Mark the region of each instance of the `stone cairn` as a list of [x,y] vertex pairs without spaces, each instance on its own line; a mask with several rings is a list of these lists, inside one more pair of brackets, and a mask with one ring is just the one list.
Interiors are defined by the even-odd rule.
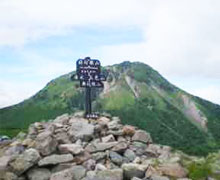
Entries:
[[5,141],[0,144],[0,179],[3,180],[91,180],[134,180],[147,179],[152,180],[187,179],[187,172],[181,164],[181,159],[178,153],[171,152],[171,147],[153,144],[150,134],[133,126],[127,125],[122,125],[119,118],[108,115],[103,116],[96,120],[88,120],[83,118],[79,113],[72,115],[65,114],[56,118],[55,120],[47,122],[37,122],[29,126],[28,134],[20,133],[13,140]]

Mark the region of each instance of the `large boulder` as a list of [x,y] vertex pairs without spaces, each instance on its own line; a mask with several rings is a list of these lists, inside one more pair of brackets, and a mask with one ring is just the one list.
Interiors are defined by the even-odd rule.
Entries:
[[70,120],[71,124],[71,127],[69,131],[69,135],[72,137],[73,141],[78,139],[82,139],[83,140],[88,141],[93,137],[94,133],[94,125],[88,123],[88,121],[84,119],[80,118],[75,118],[77,119],[72,119]]
[[74,159],[72,154],[67,154],[59,155],[53,154],[55,155],[48,156],[40,160],[38,163],[39,166],[55,165],[57,164],[69,162],[74,160],[72,159]]
[[50,131],[46,131],[41,133],[37,136],[36,141],[36,149],[42,154],[40,155],[46,156],[51,154],[56,151],[57,144],[58,144],[56,140],[53,136],[51,132]]
[[29,149],[25,151],[23,152],[25,153],[23,153],[9,163],[10,166],[13,171],[14,172],[18,175],[20,175],[36,164],[39,161],[40,157],[40,156],[37,150],[33,149]]
[[50,179],[51,173],[48,169],[44,168],[34,168],[30,170],[29,170],[27,174],[28,179],[31,180],[48,180]]
[[52,174],[50,180],[81,180],[84,176],[85,178],[86,172],[86,171],[84,167],[82,166],[73,166],[73,167],[59,172]]
[[123,164],[122,167],[124,174],[124,180],[129,180],[133,178],[134,177],[143,178],[145,177],[145,173],[148,167],[148,165],[143,165],[131,163],[126,163],[128,164]]
[[139,141],[145,143],[151,143],[152,141],[150,134],[143,130],[137,130],[133,136],[132,135],[132,140],[135,141]]

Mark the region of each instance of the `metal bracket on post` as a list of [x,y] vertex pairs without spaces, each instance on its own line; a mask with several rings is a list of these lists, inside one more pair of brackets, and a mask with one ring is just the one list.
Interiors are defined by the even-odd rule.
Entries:
[[98,114],[96,113],[92,113],[91,91],[93,87],[98,88],[103,88],[104,86],[102,81],[106,81],[106,76],[102,74],[101,73],[101,64],[99,60],[91,59],[89,58],[91,57],[86,57],[85,59],[81,59],[77,60],[76,65],[76,74],[74,74],[71,76],[71,80],[76,81],[80,81],[80,87],[84,87],[86,88],[85,105],[85,117],[88,118],[94,118],[94,119],[98,117]]

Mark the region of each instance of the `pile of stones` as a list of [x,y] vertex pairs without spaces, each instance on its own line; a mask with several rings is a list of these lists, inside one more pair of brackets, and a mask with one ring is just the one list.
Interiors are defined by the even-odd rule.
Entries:
[[19,133],[16,138],[10,141],[5,141],[0,144],[0,179],[3,180],[91,180],[134,180],[147,179],[152,180],[187,179],[187,171],[181,164],[181,159],[179,154],[171,151],[171,147],[153,144],[150,134],[133,126],[127,125],[122,125],[118,117],[112,117],[109,115],[103,116],[95,120],[84,119],[80,112],[73,115],[64,114],[48,122],[37,122],[29,126],[27,134],[23,133]]

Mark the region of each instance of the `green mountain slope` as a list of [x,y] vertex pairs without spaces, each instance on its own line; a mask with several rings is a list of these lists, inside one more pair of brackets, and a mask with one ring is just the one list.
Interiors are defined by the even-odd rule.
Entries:
[[[147,65],[137,62],[133,63],[127,62],[103,68],[104,72],[109,71],[109,76],[104,89],[96,90],[92,92],[94,97],[93,106],[95,111],[106,112],[119,116],[125,124],[131,124],[137,126],[150,132],[155,142],[162,144],[166,144],[193,154],[205,154],[208,152],[213,151],[219,148],[220,140],[220,106],[191,95],[171,84],[156,71]],[[71,73],[60,77],[48,83],[44,89],[31,98],[17,105],[0,110],[0,133],[8,134],[12,134],[21,129],[25,129],[29,124],[38,121],[48,120],[64,113],[71,113],[84,108],[84,90],[79,87],[79,83],[70,81]]]

